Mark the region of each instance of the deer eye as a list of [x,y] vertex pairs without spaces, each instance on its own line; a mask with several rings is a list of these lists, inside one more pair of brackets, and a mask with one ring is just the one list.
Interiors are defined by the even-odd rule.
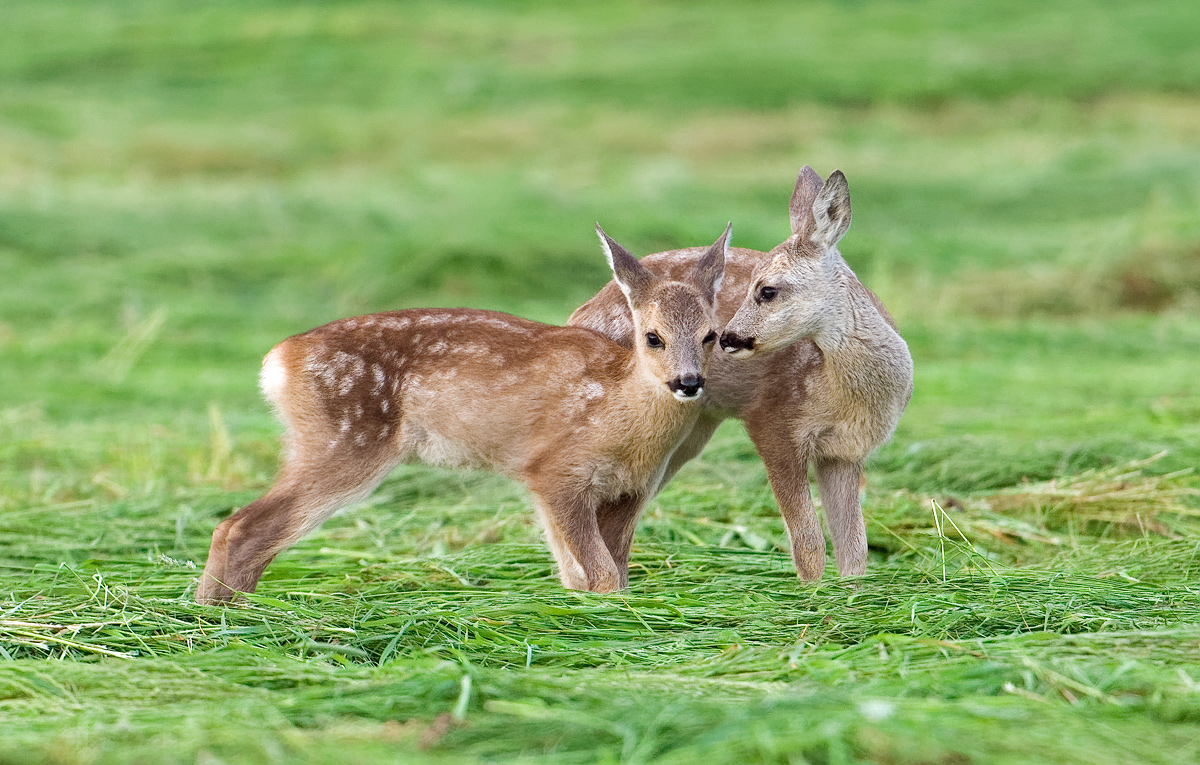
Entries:
[[716,340],[716,335],[715,331],[711,331],[702,339],[702,344],[706,345],[711,343]]
[[664,343],[656,332],[647,332],[646,337],[647,345],[652,348],[660,348],[664,347]]
[[778,295],[776,287],[764,286],[758,290],[758,298],[759,302],[768,302],[774,299]]

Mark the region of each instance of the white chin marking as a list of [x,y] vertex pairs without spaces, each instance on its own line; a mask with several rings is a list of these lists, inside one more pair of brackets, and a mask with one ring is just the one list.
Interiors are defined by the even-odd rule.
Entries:
[[703,392],[703,388],[699,388],[694,394],[689,395],[680,390],[672,391],[672,393],[679,401],[694,401],[698,399]]
[[755,351],[750,349],[741,348],[731,349],[723,347],[722,350],[732,357],[737,358],[748,358],[754,355]]

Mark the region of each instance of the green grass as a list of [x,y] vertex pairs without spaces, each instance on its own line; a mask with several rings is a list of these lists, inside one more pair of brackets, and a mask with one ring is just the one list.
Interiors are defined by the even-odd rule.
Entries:
[[[605,762],[1172,763],[1200,761],[1200,481],[1200,319],[1200,15],[1192,2],[1128,3],[612,3],[585,9],[540,2],[11,2],[0,13],[0,721],[0,762]],[[470,304],[560,322],[608,278],[591,229],[596,220],[636,253],[709,242],[732,219],[735,244],[767,250],[787,234],[786,199],[800,165],[849,176],[856,215],[843,254],[895,314],[916,358],[916,393],[895,437],[871,461],[866,498],[871,565],[861,582],[798,583],[763,469],[741,427],[731,422],[647,511],[634,544],[632,587],[612,597],[562,591],[521,488],[495,476],[401,467],[362,508],[338,517],[275,561],[249,605],[219,610],[190,602],[213,526],[270,485],[279,429],[255,390],[258,360],[279,339],[340,316],[405,306]]]

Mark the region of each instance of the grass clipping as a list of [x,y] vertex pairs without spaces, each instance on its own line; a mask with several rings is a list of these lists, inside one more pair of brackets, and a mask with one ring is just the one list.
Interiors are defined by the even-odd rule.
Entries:
[[1039,516],[1044,528],[1059,528],[1082,522],[1135,529],[1144,535],[1153,533],[1173,539],[1182,535],[1171,523],[1171,519],[1200,516],[1200,511],[1191,501],[1200,494],[1200,490],[1184,482],[1195,472],[1191,469],[1160,475],[1146,475],[1143,469],[1166,456],[1165,451],[1148,458],[1109,468],[1022,486],[986,497],[983,501],[985,508],[996,513],[1007,514],[1031,511]]

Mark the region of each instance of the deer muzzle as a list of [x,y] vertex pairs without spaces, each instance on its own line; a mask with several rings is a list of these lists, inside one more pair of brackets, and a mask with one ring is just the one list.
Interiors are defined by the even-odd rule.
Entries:
[[676,378],[668,383],[668,387],[676,398],[682,401],[686,401],[693,400],[699,397],[703,390],[704,380],[702,376],[692,374],[688,374]]
[[748,357],[754,353],[756,342],[754,337],[744,337],[732,332],[724,332],[720,339],[720,343],[723,350],[727,353],[735,357]]

